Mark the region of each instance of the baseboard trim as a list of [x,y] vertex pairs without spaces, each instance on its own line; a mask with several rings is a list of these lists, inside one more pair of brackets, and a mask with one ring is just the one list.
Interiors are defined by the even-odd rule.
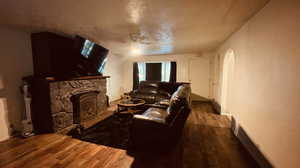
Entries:
[[238,124],[235,118],[232,115],[231,125],[231,129],[234,134],[241,143],[249,153],[250,155],[257,163],[261,168],[274,168],[274,167],[270,162],[264,155],[257,146],[248,135],[244,129],[239,125]]
[[0,142],[3,142],[11,138],[10,136],[6,136],[2,138],[1,137]]

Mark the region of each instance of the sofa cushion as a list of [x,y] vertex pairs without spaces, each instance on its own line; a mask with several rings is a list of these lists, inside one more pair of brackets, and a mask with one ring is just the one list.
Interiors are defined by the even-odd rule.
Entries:
[[158,88],[152,87],[146,87],[142,89],[141,88],[138,92],[140,93],[147,94],[158,94]]
[[163,99],[159,101],[158,104],[168,106],[170,105],[170,100],[168,99]]
[[137,92],[137,93],[131,95],[132,98],[136,98],[145,100],[147,104],[150,104],[155,103],[155,94],[148,94],[150,93],[146,94]]
[[171,98],[171,94],[168,92],[162,89],[160,89],[159,88],[158,93],[161,97],[164,97],[170,99]]
[[150,119],[159,119],[165,121],[168,115],[167,111],[163,109],[159,108],[150,108],[146,110],[142,115]]

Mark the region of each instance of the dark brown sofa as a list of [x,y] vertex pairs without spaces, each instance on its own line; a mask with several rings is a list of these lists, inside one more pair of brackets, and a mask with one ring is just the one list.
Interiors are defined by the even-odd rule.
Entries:
[[166,82],[146,81],[142,81],[141,83],[140,81],[138,88],[129,93],[129,94],[132,98],[136,98],[145,100],[147,105],[150,105],[159,104],[159,102],[164,100],[168,100],[172,97],[171,96],[177,89],[180,85],[187,84],[187,83],[178,82],[174,83]]
[[183,128],[191,109],[190,104],[190,96],[191,90],[189,84],[181,84],[177,89],[171,96],[169,105],[167,109],[157,108],[152,107],[148,109],[140,115],[134,115],[130,129],[130,138],[131,148],[136,149],[142,149],[146,148],[150,149],[161,148],[168,148],[173,146],[177,143],[181,136]]

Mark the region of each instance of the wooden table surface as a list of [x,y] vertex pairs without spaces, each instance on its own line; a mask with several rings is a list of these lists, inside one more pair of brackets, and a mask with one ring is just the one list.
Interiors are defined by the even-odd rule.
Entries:
[[126,100],[128,99],[122,99],[124,100],[121,100],[118,102],[118,106],[127,107],[134,107],[144,105],[146,103],[145,100],[139,99],[137,100],[141,102],[137,103],[133,104],[135,103],[126,103],[123,101],[128,101],[131,99]]

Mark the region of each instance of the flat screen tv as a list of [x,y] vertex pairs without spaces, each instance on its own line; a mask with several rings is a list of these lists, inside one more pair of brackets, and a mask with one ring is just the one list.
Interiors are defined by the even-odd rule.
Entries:
[[81,59],[77,62],[79,62],[76,67],[79,72],[79,73],[89,75],[95,75],[102,74],[104,69],[107,58],[107,57],[109,50],[89,40],[79,36],[75,36],[75,53],[78,57],[76,58]]

